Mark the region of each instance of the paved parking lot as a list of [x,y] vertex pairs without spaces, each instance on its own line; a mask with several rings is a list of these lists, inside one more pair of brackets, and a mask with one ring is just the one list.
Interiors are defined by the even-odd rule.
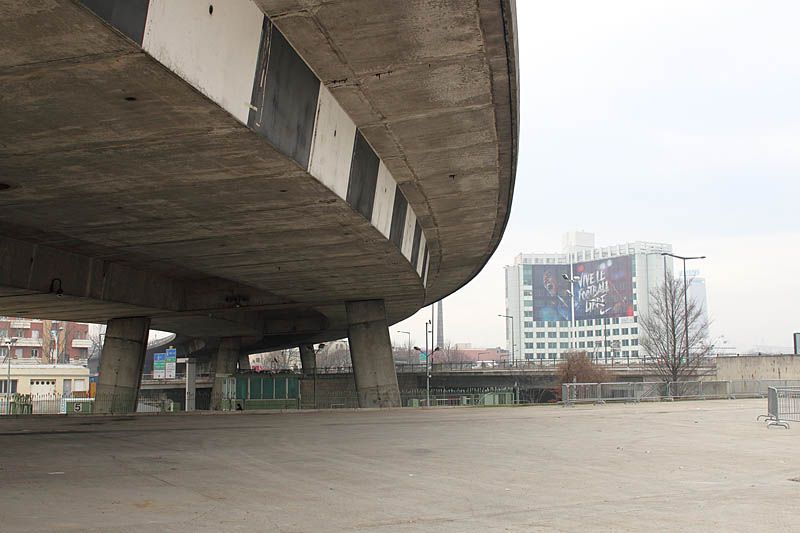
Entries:
[[800,515],[796,503],[800,495],[800,423],[790,430],[768,429],[754,418],[766,408],[765,399],[576,407],[567,410],[558,406],[378,411],[352,411],[91,418],[0,419],[0,529],[4,531],[93,531],[116,532],[167,531],[642,531],[787,531],[800,529]]

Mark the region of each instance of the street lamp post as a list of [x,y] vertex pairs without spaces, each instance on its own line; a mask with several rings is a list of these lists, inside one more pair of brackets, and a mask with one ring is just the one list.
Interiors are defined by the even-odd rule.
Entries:
[[499,314],[498,317],[503,317],[507,319],[511,319],[511,360],[512,366],[514,366],[515,360],[515,353],[514,346],[515,342],[514,329],[514,317],[509,315]]
[[570,275],[568,276],[565,274],[562,275],[563,279],[570,283],[570,289],[568,293],[571,299],[571,303],[570,307],[571,311],[570,328],[570,349],[574,351],[575,321],[575,285],[580,283],[580,277],[573,275],[573,267],[571,259],[570,262]]
[[688,322],[688,287],[686,265],[686,260],[705,259],[707,256],[689,256],[687,257],[681,256],[667,252],[663,252],[661,256],[668,256],[682,260],[683,264],[684,291],[684,307],[685,315],[684,319],[685,349],[686,359],[687,365],[689,360],[689,345]]
[[430,332],[432,333],[433,327],[430,320],[425,322],[425,355],[426,377],[426,407],[430,407],[430,356],[428,348],[428,342],[429,324],[430,326]]
[[411,348],[411,344],[410,340],[411,336],[410,332],[406,331],[402,331],[398,330],[397,333],[405,334],[408,336],[407,349],[407,361],[410,362]]
[[7,352],[6,356],[7,368],[6,393],[6,414],[11,415],[11,355],[13,346],[19,339],[15,337],[3,339],[7,347]]

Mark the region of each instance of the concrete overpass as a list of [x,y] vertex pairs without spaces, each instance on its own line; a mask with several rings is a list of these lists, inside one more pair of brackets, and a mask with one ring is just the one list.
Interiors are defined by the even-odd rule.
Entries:
[[138,388],[148,329],[157,327],[197,341],[214,358],[217,372],[229,374],[241,354],[349,336],[361,405],[397,405],[398,396],[387,327],[459,288],[479,272],[500,242],[510,209],[516,165],[518,129],[518,87],[514,0],[225,0],[0,0],[0,117],[0,313],[10,315],[108,323],[97,392],[120,398],[109,410],[130,410]]

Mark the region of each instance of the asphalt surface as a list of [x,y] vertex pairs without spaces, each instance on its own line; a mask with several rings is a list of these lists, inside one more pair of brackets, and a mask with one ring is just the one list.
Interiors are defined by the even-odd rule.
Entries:
[[705,531],[787,531],[800,529],[800,460],[800,422],[790,429],[768,429],[754,418],[766,409],[766,399],[573,407],[466,408],[424,410],[352,411],[124,417],[0,418],[0,531],[192,532],[197,531]]

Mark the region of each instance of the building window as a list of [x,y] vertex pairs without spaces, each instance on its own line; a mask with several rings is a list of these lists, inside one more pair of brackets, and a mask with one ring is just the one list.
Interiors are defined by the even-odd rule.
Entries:
[[532,296],[532,291],[530,290],[524,290],[523,293],[524,296]]
[[579,344],[579,348],[585,348],[586,344],[586,342],[585,341],[581,341],[577,344]]
[[536,348],[538,349],[542,349],[546,348],[546,343],[544,342],[537,342],[536,344]]
[[551,349],[556,349],[558,343],[556,342],[549,342],[548,344],[548,348]]
[[629,332],[629,328],[622,328],[621,332],[622,332],[623,335],[627,335]]
[[531,311],[524,311],[524,317],[531,317],[533,316],[533,312]]
[[567,342],[561,342],[560,344],[560,348],[563,349],[569,349],[569,343]]
[[631,341],[631,345],[634,346],[640,345],[639,344],[639,340],[637,339],[632,339]]
[[543,321],[537,321],[536,323],[536,327],[540,328],[545,327],[545,322]]
[[548,332],[547,336],[549,337],[547,338],[557,338],[557,332]]
[[593,331],[590,330],[586,332],[586,336],[588,337],[592,337],[594,335]]
[[538,359],[543,359],[545,358],[545,354],[543,353],[538,353],[537,356]]
[[570,325],[569,321],[559,321],[558,324],[561,327],[567,327]]
[[533,326],[533,322],[526,321],[525,323],[524,321],[524,327],[527,328],[532,328]]
[[532,360],[534,357],[532,353],[525,353],[525,359],[528,360]]
[[579,337],[585,337],[585,332],[583,331],[579,331],[578,334]]
[[619,335],[620,331],[620,329],[618,328],[614,328],[612,332],[613,335]]
[[598,347],[602,347],[602,342],[600,341],[595,341],[595,346]]
[[[637,327],[633,327],[632,329],[631,327],[631,334],[635,334],[634,335],[638,334],[638,329]],[[687,292],[688,294],[688,291]]]
[[0,338],[7,338],[8,336],[8,329],[0,329]]
[[629,346],[629,340],[627,339],[623,339],[621,342],[622,346]]
[[536,332],[536,338],[545,338],[545,332]]
[[531,332],[525,332],[524,334],[525,338],[533,338],[533,333]]
[[595,330],[595,334],[598,336],[599,336],[603,335],[603,331],[601,330]]
[[557,323],[553,321],[548,321],[547,323],[547,327],[556,327]]
[[534,347],[533,343],[525,343],[524,346],[525,349],[532,349]]
[[31,350],[31,357],[33,358],[37,358],[39,357],[39,353],[38,349],[34,348],[32,349]]
[[548,355],[550,359],[556,359],[557,357],[557,353],[549,353]]
[[638,357],[639,355],[639,354],[638,350],[633,350],[631,353],[632,357]]
[[[7,389],[7,380],[0,380],[0,394],[5,394],[8,392]],[[17,380],[12,378],[11,383],[11,391],[9,391],[13,394],[17,392]]]
[[630,356],[629,351],[625,350],[626,351],[622,351],[622,355],[625,356]]
[[559,333],[560,338],[569,338],[569,332],[565,332],[563,331]]

